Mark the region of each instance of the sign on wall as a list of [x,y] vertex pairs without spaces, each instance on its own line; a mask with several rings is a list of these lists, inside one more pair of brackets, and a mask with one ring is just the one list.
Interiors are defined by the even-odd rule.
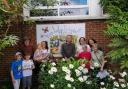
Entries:
[[85,23],[75,23],[73,24],[37,24],[36,27],[36,31],[37,43],[40,43],[42,41],[47,41],[50,49],[50,52],[54,54],[54,56],[60,56],[61,45],[65,42],[65,37],[68,35],[73,35],[73,40],[75,44],[78,44],[78,41],[80,37],[85,37]]

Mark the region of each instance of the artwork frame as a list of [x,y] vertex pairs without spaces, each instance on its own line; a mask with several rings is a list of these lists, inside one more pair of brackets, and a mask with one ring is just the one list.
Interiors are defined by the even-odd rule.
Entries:
[[65,37],[68,35],[73,35],[73,40],[76,45],[79,43],[78,41],[80,37],[85,37],[86,32],[85,29],[85,23],[72,23],[68,24],[37,24],[36,27],[36,34],[37,44],[41,42],[42,41],[47,41],[49,45],[49,49],[50,47],[49,51],[56,57],[61,57],[60,50],[61,50],[61,46],[65,41]]

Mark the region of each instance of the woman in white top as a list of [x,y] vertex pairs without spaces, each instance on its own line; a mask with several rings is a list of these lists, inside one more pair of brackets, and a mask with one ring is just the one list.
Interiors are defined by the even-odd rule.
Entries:
[[87,52],[91,52],[90,46],[87,44],[86,43],[86,39],[83,37],[82,36],[79,40],[79,45],[77,45],[76,57],[77,55],[78,57],[79,53],[83,52],[82,46],[85,45],[87,46]]
[[101,68],[104,61],[104,56],[102,51],[98,49],[97,45],[95,43],[93,46],[93,51],[91,52],[92,62],[93,60],[92,65],[93,66],[99,68]]

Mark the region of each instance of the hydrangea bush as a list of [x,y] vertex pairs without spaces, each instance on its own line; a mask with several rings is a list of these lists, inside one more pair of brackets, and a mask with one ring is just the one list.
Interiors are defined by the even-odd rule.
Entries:
[[118,80],[113,74],[111,70],[107,71],[105,70],[100,73],[99,72],[97,68],[98,65],[96,63],[94,67],[91,67],[91,69],[89,72],[85,67],[86,60],[81,60],[75,61],[77,60],[71,60],[65,61],[65,59],[61,59],[63,60],[58,60],[56,64],[55,62],[49,63],[51,62],[42,63],[41,68],[39,75],[39,89],[128,89],[128,82],[127,84],[128,79],[127,72],[125,72],[119,73]]

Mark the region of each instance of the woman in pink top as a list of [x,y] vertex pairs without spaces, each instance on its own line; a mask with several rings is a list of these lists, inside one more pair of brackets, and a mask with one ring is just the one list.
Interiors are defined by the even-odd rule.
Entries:
[[49,55],[47,43],[43,41],[37,45],[37,48],[34,54],[34,58],[33,56],[35,64],[35,71],[34,69],[35,74],[38,74],[40,70],[40,65],[42,62],[46,62],[47,60],[48,55]]
[[34,60],[39,62],[43,62],[47,61],[47,59],[49,55],[47,43],[46,41],[42,41],[42,42],[38,44],[37,48],[34,54]]

